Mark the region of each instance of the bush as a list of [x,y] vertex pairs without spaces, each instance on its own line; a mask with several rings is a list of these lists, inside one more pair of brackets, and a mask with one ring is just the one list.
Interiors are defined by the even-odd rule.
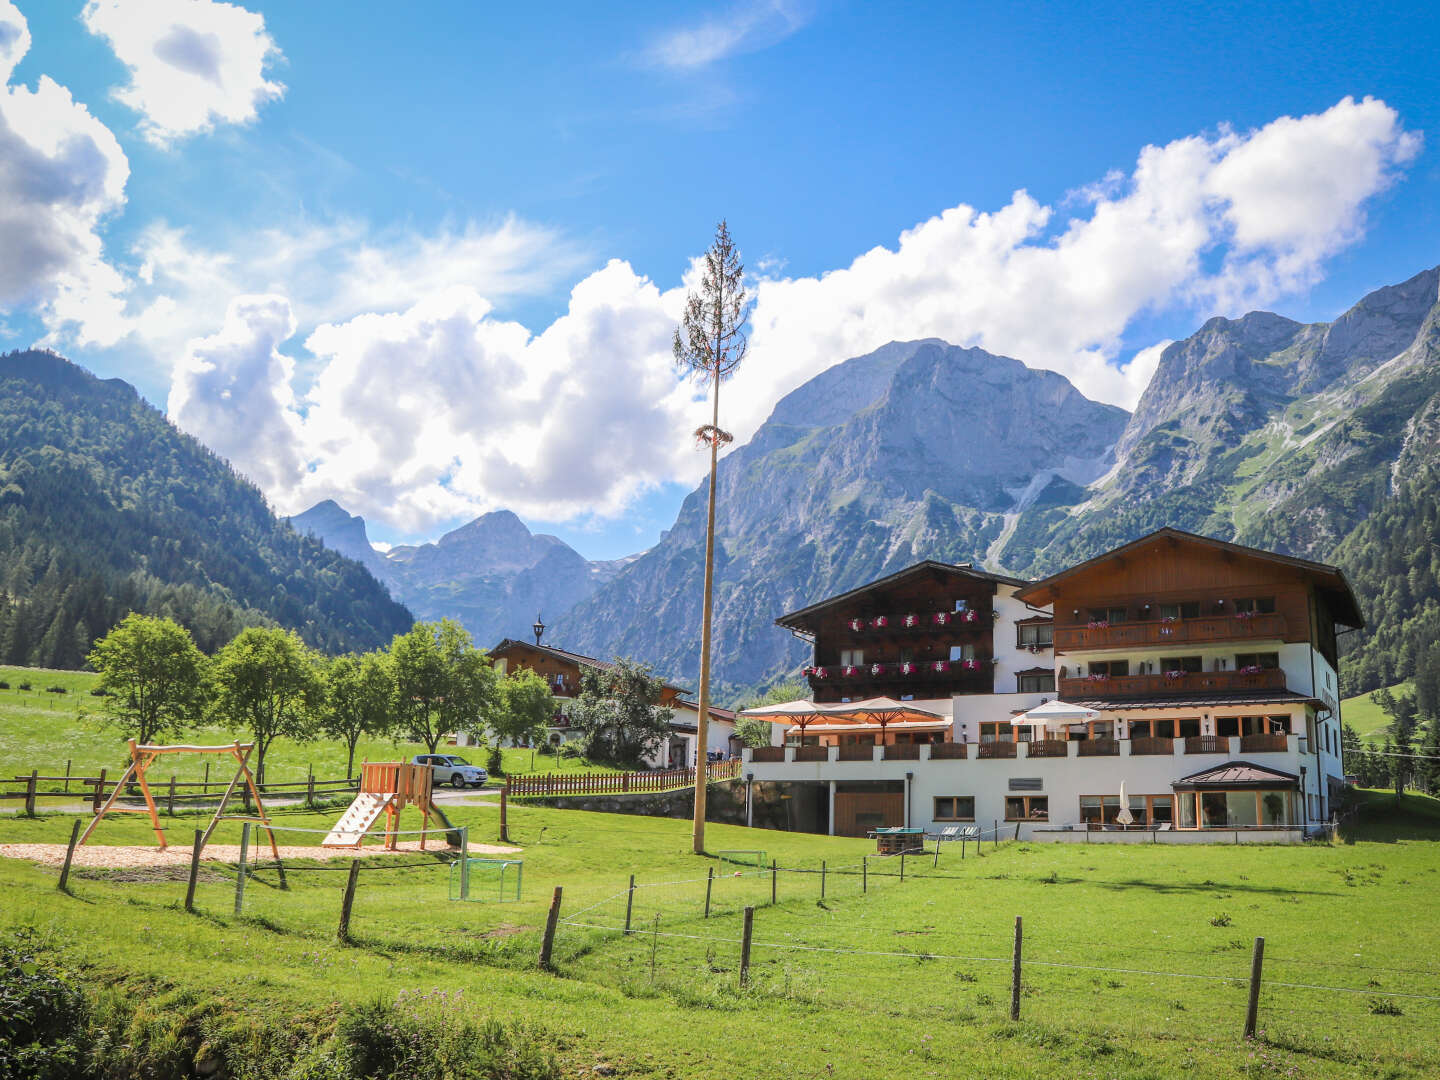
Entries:
[[557,750],[557,756],[562,759],[577,759],[582,756],[581,747],[573,740],[562,743]]
[[499,744],[491,744],[487,751],[485,768],[490,775],[502,775],[504,771],[503,766],[503,756]]
[[112,696],[110,691],[98,686],[91,688],[89,692],[91,696],[102,697]]
[[532,1028],[495,1019],[476,1021],[460,1008],[460,994],[437,989],[424,993],[402,991],[393,1006],[379,1000],[348,1008],[336,1029],[337,1054],[347,1076],[391,1080],[559,1080],[559,1065],[546,1047],[544,1038]]
[[56,694],[65,694],[68,692],[66,687],[59,685],[52,685],[46,688],[46,692]]
[[546,741],[535,747],[538,753],[545,756],[556,756],[556,746]]
[[11,688],[8,681],[0,680],[0,690],[7,690]]
[[17,689],[23,691],[28,691],[32,690],[32,685],[29,681],[25,681],[18,684]]
[[86,1014],[83,995],[47,969],[21,938],[17,946],[0,946],[0,1080],[64,1080],[81,1072],[85,1051],[84,1033]]

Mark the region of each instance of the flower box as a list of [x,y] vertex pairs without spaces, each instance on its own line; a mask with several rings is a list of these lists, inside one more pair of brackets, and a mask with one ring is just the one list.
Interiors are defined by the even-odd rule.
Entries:
[[943,660],[938,660],[933,663],[933,670],[938,673],[946,673],[949,669],[949,661]]
[[882,615],[874,617],[870,622],[870,626],[875,629],[882,629],[888,627],[888,618]]
[[849,626],[852,631],[858,632],[864,629],[865,625],[865,620],[858,618],[849,619]]
[[871,664],[870,671],[871,675],[877,677],[886,673],[886,665],[879,663]]
[[1165,679],[1173,681],[1183,679],[1186,673],[1184,670],[1169,670],[1164,673]]
[[900,665],[901,674],[906,675],[914,675],[918,669],[917,665],[913,662],[905,662]]
[[814,678],[821,680],[828,678],[829,674],[828,670],[824,667],[815,667],[811,672]]
[[948,625],[951,619],[951,612],[937,612],[933,615],[932,620],[935,625],[942,626]]
[[911,613],[904,616],[903,623],[904,627],[909,628],[913,628],[919,625],[920,617],[916,614]]
[[1108,620],[1093,620],[1088,623],[1088,628],[1093,630],[1100,629],[1105,629],[1109,628],[1110,624]]

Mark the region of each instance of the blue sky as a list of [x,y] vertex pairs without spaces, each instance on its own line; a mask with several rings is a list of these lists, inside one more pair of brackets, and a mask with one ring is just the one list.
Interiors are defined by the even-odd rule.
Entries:
[[[939,335],[1065,372],[1090,395],[1132,405],[1162,342],[1191,333],[1206,316],[1263,306],[1300,319],[1330,319],[1365,292],[1440,262],[1439,20],[1428,5],[875,5],[836,2],[697,5],[272,4],[147,3],[0,0],[0,56],[22,18],[30,42],[9,77],[7,158],[36,170],[23,191],[34,207],[10,247],[54,254],[0,280],[0,344],[45,342],[101,374],[122,376],[257,480],[284,512],[335,496],[386,541],[431,537],[485,509],[507,506],[597,558],[653,544],[698,474],[700,459],[683,444],[705,411],[673,377],[665,354],[688,265],[724,215],[757,276],[756,349],[722,419],[744,438],[782,394],[824,367],[895,337]],[[73,154],[23,124],[24,108],[72,136]],[[50,79],[74,99],[30,101]]]

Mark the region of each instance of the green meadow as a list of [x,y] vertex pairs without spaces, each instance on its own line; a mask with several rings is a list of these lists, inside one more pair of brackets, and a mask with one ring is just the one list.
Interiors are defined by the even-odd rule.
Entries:
[[[544,1067],[443,1073],[456,1076],[819,1077],[1428,1077],[1440,1075],[1440,926],[1432,916],[1440,869],[1440,807],[1431,799],[1370,794],[1359,823],[1337,843],[1271,847],[1006,844],[921,858],[876,860],[870,842],[711,825],[710,849],[761,849],[780,872],[690,854],[688,822],[513,806],[510,831],[525,866],[519,903],[452,902],[448,857],[366,852],[347,945],[335,939],[347,861],[290,863],[284,889],[274,869],[262,868],[246,884],[244,914],[234,915],[235,866],[203,863],[194,913],[184,912],[185,868],[74,871],[69,896],[56,892],[57,871],[20,859],[0,859],[0,939],[19,939],[96,996],[105,1015],[123,1014],[125,1054],[220,1059],[229,1075],[312,1077],[357,1010],[423,1001],[429,1023],[448,1030],[505,1031],[544,1057]],[[64,842],[72,817],[0,818],[0,842]],[[1266,939],[1258,1040],[1241,1038],[1254,937]],[[454,806],[450,817],[478,844],[497,840],[498,809]],[[148,823],[135,816],[104,820],[92,843],[149,844]],[[552,974],[536,970],[541,928],[555,887],[563,890]],[[1008,1019],[1015,916],[1023,917],[1021,1020]],[[750,984],[739,987],[742,908],[755,907]],[[278,816],[290,828],[327,828],[339,810]],[[203,819],[182,816],[166,821],[177,847]],[[222,824],[215,841],[234,844],[239,825]],[[486,876],[477,869],[471,890],[487,895]]]
[[[1390,726],[1390,718],[1368,693],[1345,699],[1341,702],[1341,713],[1344,724],[1352,728],[1365,743],[1382,744]],[[1405,692],[1413,692],[1413,682],[1404,682],[1391,687],[1391,691],[1398,695]]]

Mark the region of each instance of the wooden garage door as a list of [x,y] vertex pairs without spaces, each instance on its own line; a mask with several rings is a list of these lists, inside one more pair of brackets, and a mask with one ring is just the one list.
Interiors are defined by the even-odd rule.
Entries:
[[842,836],[863,837],[870,830],[880,827],[898,827],[904,825],[904,795],[900,792],[836,792],[835,797],[835,833]]

